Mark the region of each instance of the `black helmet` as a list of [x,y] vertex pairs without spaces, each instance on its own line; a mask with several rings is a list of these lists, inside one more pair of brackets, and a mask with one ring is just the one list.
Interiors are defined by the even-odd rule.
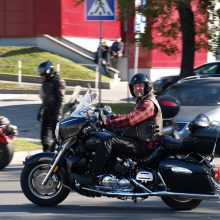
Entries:
[[131,79],[129,85],[130,92],[133,97],[135,97],[135,95],[133,89],[133,85],[140,83],[144,83],[145,86],[144,91],[144,96],[145,96],[151,92],[153,87],[152,88],[152,84],[150,80],[146,74],[142,73],[138,73],[134,75]]
[[46,77],[50,77],[54,72],[54,70],[53,63],[50,61],[46,61],[42,63],[38,66],[37,70],[40,75],[45,75]]

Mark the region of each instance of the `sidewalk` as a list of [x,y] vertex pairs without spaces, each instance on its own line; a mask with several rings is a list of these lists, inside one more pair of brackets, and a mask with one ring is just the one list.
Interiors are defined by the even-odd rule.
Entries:
[[43,151],[40,150],[37,150],[33,151],[29,151],[31,152],[25,151],[23,151],[15,152],[12,160],[10,164],[11,165],[19,165],[17,166],[23,165],[23,162],[27,156],[33,155],[39,153]]

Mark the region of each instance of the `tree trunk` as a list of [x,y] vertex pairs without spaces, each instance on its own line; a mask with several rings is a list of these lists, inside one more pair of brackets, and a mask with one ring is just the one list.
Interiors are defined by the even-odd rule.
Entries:
[[181,4],[182,3],[177,4],[177,8],[179,13],[182,35],[182,58],[180,75],[182,78],[188,76],[193,72],[195,51],[195,38],[194,15],[191,8],[190,4],[190,0],[186,0],[185,2],[184,0],[184,6],[179,4]]

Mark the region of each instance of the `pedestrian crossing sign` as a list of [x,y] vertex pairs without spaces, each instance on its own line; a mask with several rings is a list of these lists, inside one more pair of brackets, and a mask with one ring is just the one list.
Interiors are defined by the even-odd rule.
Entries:
[[102,21],[100,20],[109,21],[107,20],[111,21],[115,20],[115,13],[116,9],[115,4],[115,0],[86,0],[85,5],[86,16],[86,20],[91,20]]

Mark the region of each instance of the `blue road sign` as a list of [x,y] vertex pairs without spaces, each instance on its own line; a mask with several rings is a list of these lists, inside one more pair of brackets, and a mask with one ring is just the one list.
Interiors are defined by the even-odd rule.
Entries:
[[115,20],[116,8],[115,0],[86,0],[85,5],[86,16],[86,20],[101,21],[111,21]]

